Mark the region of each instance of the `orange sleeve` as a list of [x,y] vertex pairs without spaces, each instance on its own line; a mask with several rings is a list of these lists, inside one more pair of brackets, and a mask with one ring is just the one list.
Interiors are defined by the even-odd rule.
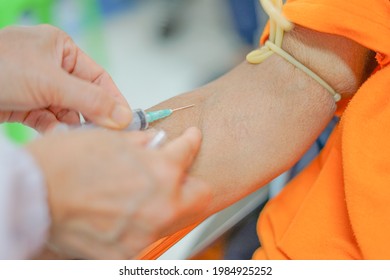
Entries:
[[343,155],[344,186],[347,206],[349,214],[349,220],[360,249],[364,257],[370,259],[390,259],[390,244],[389,240],[390,232],[390,204],[390,147],[389,143],[390,133],[388,129],[390,125],[390,107],[389,103],[390,79],[390,65],[376,73],[366,81],[350,103],[344,114],[343,144],[342,157]]
[[342,117],[340,126],[335,130],[321,154],[301,173],[293,181],[287,185],[279,195],[267,204],[260,216],[258,230],[262,246],[256,252],[252,258],[257,259],[390,259],[390,224],[388,223],[390,215],[390,146],[388,142],[390,132],[385,128],[390,127],[390,108],[389,104],[390,70],[389,66],[376,73],[366,81],[352,99]]
[[[378,62],[382,67],[390,63],[390,1],[386,0],[352,0],[348,1],[332,0],[289,0],[284,6],[283,11],[286,17],[294,23],[317,31],[343,36],[355,41],[363,46],[376,52]],[[263,44],[268,35],[267,28],[261,40]]]

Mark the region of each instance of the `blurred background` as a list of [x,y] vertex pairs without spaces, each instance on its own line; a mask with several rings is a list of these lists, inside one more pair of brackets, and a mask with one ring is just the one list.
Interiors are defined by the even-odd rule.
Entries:
[[[0,0],[0,28],[10,25],[32,25],[42,23],[48,23],[65,30],[84,51],[107,70],[133,108],[147,108],[180,93],[194,89],[218,77],[245,59],[246,53],[257,46],[260,33],[266,20],[257,0],[101,0]],[[17,124],[1,126],[2,133],[17,143],[23,143],[34,137],[34,132]]]
[[[258,45],[258,41],[267,18],[256,0],[88,0],[0,0],[0,28],[10,25],[33,25],[41,23],[48,23],[65,30],[84,51],[107,70],[131,106],[146,109],[166,99],[201,86],[222,75],[244,60],[247,53]],[[225,250],[218,250],[209,258],[236,259],[249,259],[255,249],[259,246],[256,234],[256,219],[264,201],[268,198],[267,190],[263,189],[247,199],[240,202],[218,215],[213,216],[170,250],[162,257],[167,259],[206,258],[223,239]],[[14,143],[23,144],[36,137],[36,132],[19,124],[1,124],[0,129],[0,140],[11,139]]]

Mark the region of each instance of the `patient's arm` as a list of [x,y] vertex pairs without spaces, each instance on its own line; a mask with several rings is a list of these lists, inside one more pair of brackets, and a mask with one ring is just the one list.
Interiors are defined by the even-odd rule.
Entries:
[[[195,175],[213,184],[213,199],[207,210],[198,217],[191,217],[184,223],[189,223],[224,208],[262,186],[294,164],[322,131],[332,117],[336,107],[331,95],[315,81],[277,55],[273,55],[261,64],[253,65],[244,62],[226,75],[199,89],[175,97],[152,108],[173,108],[196,103],[194,108],[176,112],[171,117],[157,123],[155,127],[163,128],[172,138],[190,126],[198,126],[203,132],[203,142],[201,150],[191,171]],[[319,33],[298,27],[291,33],[285,35],[284,48],[311,69],[318,73],[338,91],[345,95],[353,93],[365,78],[364,69],[369,56],[369,51],[354,42],[341,37]]]

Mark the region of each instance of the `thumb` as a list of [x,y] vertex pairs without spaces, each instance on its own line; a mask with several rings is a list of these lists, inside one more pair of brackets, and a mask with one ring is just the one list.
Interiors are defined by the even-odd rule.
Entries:
[[191,165],[195,157],[199,150],[201,142],[202,137],[201,132],[198,128],[194,127],[190,127],[180,136],[165,145],[162,149],[162,153],[173,162],[186,169]]
[[132,116],[131,110],[127,103],[111,95],[102,88],[95,84],[88,82],[64,72],[60,74],[58,81],[55,81],[54,97],[51,103],[52,105],[74,110],[79,112],[89,120],[98,125],[109,128],[120,129],[126,127],[131,122]]

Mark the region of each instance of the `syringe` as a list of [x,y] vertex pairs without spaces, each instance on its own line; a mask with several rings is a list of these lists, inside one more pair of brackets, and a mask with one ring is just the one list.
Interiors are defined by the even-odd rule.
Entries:
[[[173,112],[189,108],[195,106],[195,104],[191,104],[191,105],[181,107],[173,109],[164,109],[155,111],[147,112],[141,109],[137,109],[133,110],[133,117],[132,121],[128,127],[124,129],[125,131],[146,130],[149,126],[149,124],[153,122],[158,120],[163,119],[171,115]],[[83,123],[82,128],[96,128],[96,126],[97,125],[88,123],[89,124],[84,124]]]
[[189,108],[194,106],[194,104],[189,105],[173,109],[165,109],[149,112],[145,112],[144,110],[140,109],[135,109],[133,112],[133,119],[131,123],[125,130],[144,130],[148,128],[149,124],[153,122],[158,120],[163,119],[171,115],[173,112]]

